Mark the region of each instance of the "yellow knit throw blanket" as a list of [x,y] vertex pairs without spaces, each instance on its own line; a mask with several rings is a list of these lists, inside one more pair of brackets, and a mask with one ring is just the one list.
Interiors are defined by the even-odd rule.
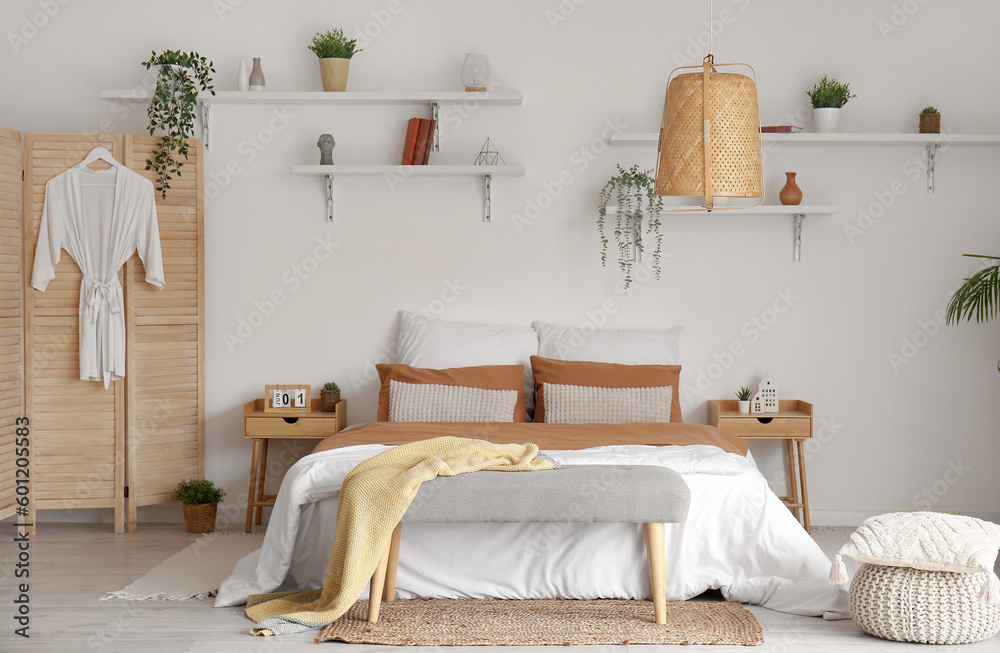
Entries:
[[394,447],[361,463],[349,472],[342,485],[339,497],[337,526],[324,586],[321,590],[298,591],[253,595],[248,598],[246,615],[257,623],[251,632],[256,635],[285,634],[320,628],[342,616],[356,601],[373,575],[392,532],[409,506],[422,483],[437,476],[450,476],[473,471],[524,471],[553,469],[552,461],[536,457],[539,448],[533,444],[494,444],[486,441],[455,437],[439,437]]

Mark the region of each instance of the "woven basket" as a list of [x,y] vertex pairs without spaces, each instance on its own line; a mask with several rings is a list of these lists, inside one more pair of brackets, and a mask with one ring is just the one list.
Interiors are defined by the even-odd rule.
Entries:
[[956,644],[976,642],[991,637],[1000,631],[1000,605],[988,605],[978,598],[988,573],[958,573],[927,571],[910,568],[875,565],[865,563],[852,581],[850,588],[850,607],[854,620],[863,631],[880,638],[898,641],[932,644]]
[[920,114],[919,119],[919,133],[940,133],[941,113],[936,114]]
[[322,388],[320,392],[321,404],[321,411],[326,412],[334,412],[336,409],[336,405],[341,399],[341,390],[332,391],[328,391]]
[[199,504],[195,505],[183,504],[183,508],[186,530],[187,533],[208,533],[214,531],[217,511],[217,503],[210,503],[208,504]]

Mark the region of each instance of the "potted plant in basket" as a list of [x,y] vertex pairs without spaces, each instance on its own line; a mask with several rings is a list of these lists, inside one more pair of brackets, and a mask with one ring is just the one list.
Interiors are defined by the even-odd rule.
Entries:
[[312,44],[307,47],[318,56],[324,91],[345,91],[348,78],[350,59],[361,50],[356,50],[356,39],[346,39],[342,29],[338,28],[329,30],[325,33],[317,33],[313,38]]
[[158,128],[164,132],[160,142],[152,151],[153,158],[146,161],[146,170],[153,170],[156,174],[155,187],[165,200],[170,179],[175,175],[180,176],[183,163],[179,158],[188,158],[188,139],[192,136],[199,90],[215,94],[210,73],[215,72],[212,62],[195,52],[188,52],[167,50],[159,54],[153,51],[149,60],[141,63],[148,70],[154,66],[159,66],[156,87],[147,112],[149,124],[148,131],[151,136]]
[[179,482],[173,492],[173,498],[182,502],[187,533],[205,533],[214,532],[217,509],[217,505],[226,495],[225,491],[216,487],[211,480],[187,479]]
[[327,382],[320,391],[321,405],[321,411],[326,412],[334,412],[336,409],[336,405],[341,399],[341,392],[337,383],[333,382]]
[[836,132],[840,109],[847,103],[850,98],[856,97],[856,93],[851,95],[848,83],[842,83],[835,79],[824,75],[821,79],[807,94],[810,98],[813,109],[814,120],[817,132],[824,133],[831,133]]
[[935,134],[940,133],[940,127],[941,115],[934,106],[928,106],[923,109],[919,116],[919,133],[931,133]]
[[605,231],[605,221],[609,202],[613,200],[616,216],[614,231],[618,253],[618,264],[624,275],[624,284],[627,289],[632,281],[632,269],[635,262],[641,262],[645,250],[643,229],[645,221],[645,235],[655,239],[655,247],[652,257],[652,266],[656,278],[660,279],[660,261],[662,253],[662,241],[660,213],[663,207],[662,198],[655,194],[655,178],[651,171],[640,172],[635,164],[626,171],[618,165],[618,175],[611,178],[600,192],[599,201],[598,229],[601,240],[601,258],[602,266],[606,265],[608,241]]
[[752,394],[751,390],[745,386],[735,393],[738,399],[738,411],[742,414],[748,414],[750,411],[750,402]]

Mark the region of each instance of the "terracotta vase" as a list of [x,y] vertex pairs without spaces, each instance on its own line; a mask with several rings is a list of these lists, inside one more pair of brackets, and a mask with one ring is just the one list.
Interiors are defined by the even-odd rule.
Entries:
[[785,172],[787,180],[785,185],[779,193],[779,198],[782,205],[799,205],[802,199],[802,191],[797,185],[795,180],[796,172]]

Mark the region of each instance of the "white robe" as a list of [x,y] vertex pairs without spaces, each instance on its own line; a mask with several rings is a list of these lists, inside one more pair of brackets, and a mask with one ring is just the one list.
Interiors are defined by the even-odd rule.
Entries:
[[42,292],[53,277],[62,249],[66,250],[84,274],[80,289],[79,342],[81,380],[102,380],[107,388],[111,381],[125,378],[125,326],[122,288],[118,278],[119,270],[136,249],[144,264],[147,282],[161,289],[165,286],[155,205],[153,184],[141,175],[123,166],[114,166],[106,170],[97,170],[78,164],[47,181],[32,275],[32,286]]

